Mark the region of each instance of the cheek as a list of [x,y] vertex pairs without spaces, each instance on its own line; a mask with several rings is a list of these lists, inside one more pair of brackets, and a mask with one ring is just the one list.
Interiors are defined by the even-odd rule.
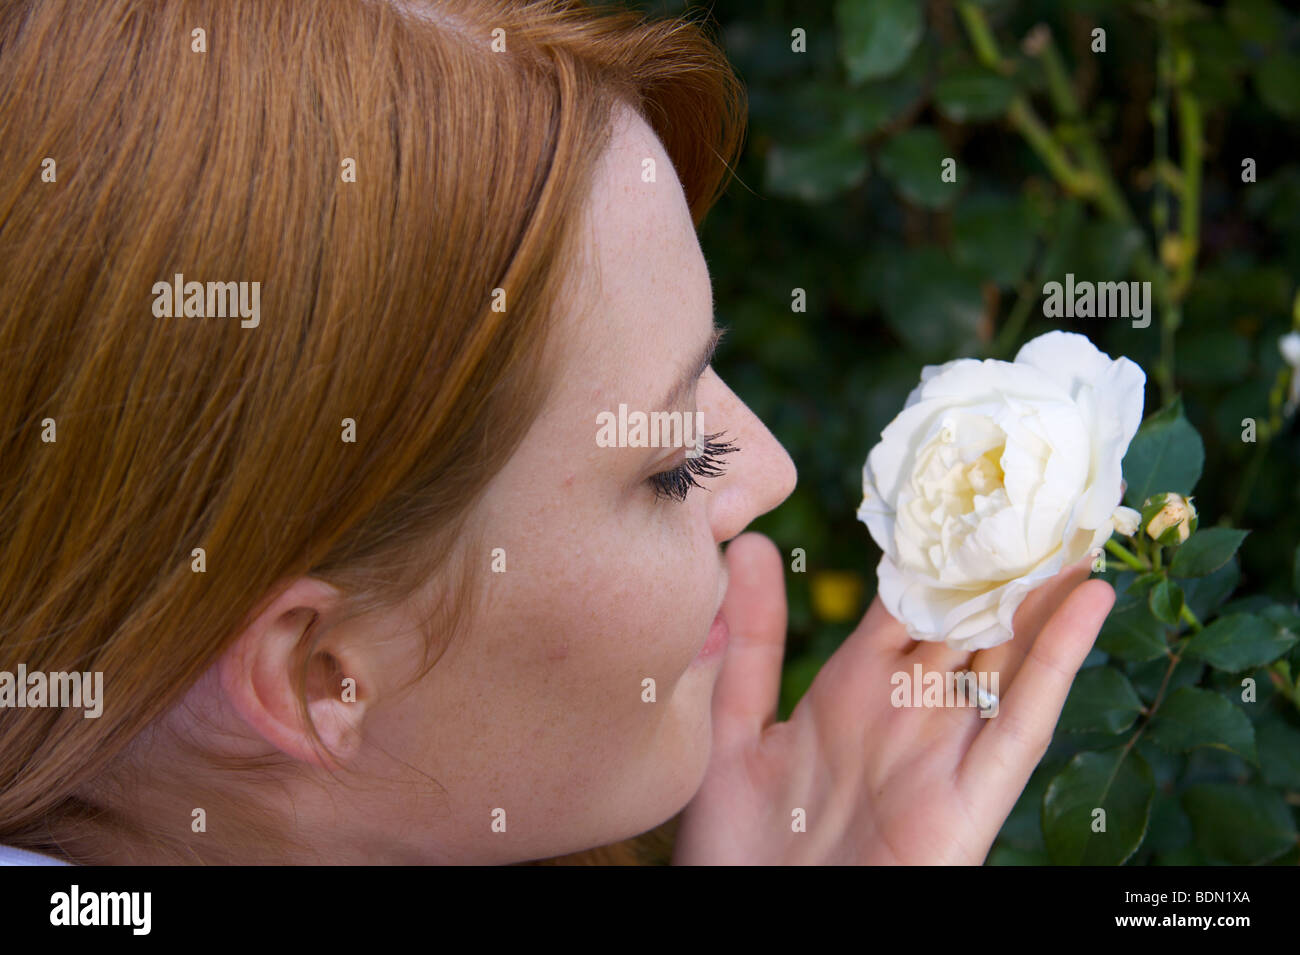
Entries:
[[699,500],[626,511],[552,537],[518,535],[510,541],[508,571],[489,580],[489,615],[466,644],[462,665],[473,669],[473,680],[493,693],[507,693],[513,710],[534,727],[550,726],[554,741],[591,742],[603,733],[613,740],[655,720],[659,709],[642,702],[643,680],[654,679],[657,703],[671,701],[705,640],[716,609],[720,584],[720,559]]
[[[710,750],[709,715],[716,667],[692,666],[716,611],[721,563],[699,500],[686,503],[606,521],[587,520],[584,529],[551,536],[517,534],[509,540],[508,571],[490,580],[485,613],[465,640],[455,642],[431,674],[420,733],[424,760],[450,789],[480,786],[483,779],[496,779],[494,794],[505,791],[528,816],[522,823],[545,829],[565,813],[590,814],[593,799],[620,818],[611,839],[649,828],[683,806],[702,777]],[[655,680],[655,702],[643,700],[645,679]]]
[[568,624],[550,628],[541,662],[586,672],[587,677],[635,687],[638,702],[643,679],[654,678],[659,700],[671,695],[704,641],[715,610],[720,582],[716,547],[703,522],[686,523],[684,513],[658,527],[651,524],[638,535],[591,548],[574,576],[556,589],[573,595],[564,612]]
[[[717,667],[692,665],[713,621],[721,583],[717,547],[705,525],[701,530],[680,520],[607,550],[592,550],[568,613],[568,628],[550,632],[538,664],[548,674],[547,683],[564,689],[567,728],[552,739],[566,753],[583,790],[618,794],[610,799],[630,811],[639,805],[648,819],[681,807],[699,784],[709,754],[711,698]],[[647,680],[653,680],[654,701],[648,700]]]

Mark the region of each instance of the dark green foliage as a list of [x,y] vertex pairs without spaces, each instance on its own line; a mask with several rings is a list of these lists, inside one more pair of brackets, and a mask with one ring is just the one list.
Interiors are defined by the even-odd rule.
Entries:
[[[1300,776],[1300,613],[1300,427],[1281,410],[1289,376],[1277,340],[1300,321],[1300,13],[1274,0],[1203,4],[1182,0],[997,0],[935,4],[912,0],[828,0],[820,4],[719,0],[708,5],[750,97],[750,131],[737,179],[701,229],[721,323],[733,328],[714,366],[791,453],[801,476],[793,498],[754,524],[787,553],[803,547],[808,571],[786,574],[792,619],[780,713],[783,719],[867,607],[881,553],[854,515],[862,495],[862,463],[927,365],[961,357],[1012,359],[1024,341],[1055,328],[1083,332],[1111,357],[1128,356],[1148,372],[1146,421],[1124,462],[1129,507],[1163,491],[1194,495],[1200,529],[1176,548],[1115,538],[1148,566],[1141,576],[1113,559],[1103,574],[1119,599],[1068,702],[1055,741],[1004,827],[989,864],[1294,862]],[[1042,285],[1068,275],[1091,281],[1153,281],[1151,325],[1140,329],[1124,318],[1045,318]],[[857,573],[867,585],[854,619],[826,619],[809,580],[826,571]],[[1096,808],[1106,809],[1106,835],[1090,829]],[[645,3],[653,13],[681,13],[682,4]],[[805,31],[806,52],[791,51],[794,29]],[[790,309],[795,288],[806,293],[806,312]],[[1096,29],[1105,30],[1105,52],[1094,52]]]

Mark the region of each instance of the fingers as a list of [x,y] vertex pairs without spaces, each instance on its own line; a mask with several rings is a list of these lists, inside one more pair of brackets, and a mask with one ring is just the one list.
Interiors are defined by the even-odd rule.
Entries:
[[1065,567],[1056,576],[1045,582],[1027,595],[1013,617],[1013,639],[1001,645],[976,652],[970,669],[985,672],[998,672],[1004,687],[1009,685],[1043,627],[1055,611],[1091,573],[1091,557],[1082,561]]
[[1008,685],[1042,627],[1053,612],[1091,572],[1091,557],[1066,566],[1053,577],[1043,582],[1025,596],[1015,614],[1012,627],[1015,637],[999,646],[973,652],[953,649],[942,641],[916,642],[911,649],[910,658],[922,663],[924,669],[951,672],[967,669],[980,672],[999,672],[1004,685]]
[[846,643],[865,639],[865,635],[869,635],[871,647],[876,652],[888,650],[901,655],[918,643],[911,639],[904,625],[890,614],[877,593],[864,617]]
[[725,550],[729,579],[722,610],[730,631],[729,642],[713,695],[714,741],[719,750],[749,742],[776,718],[788,621],[783,560],[773,541],[761,534],[750,531],[735,538]]
[[836,698],[854,715],[843,717],[852,721],[858,719],[860,706],[879,686],[865,687],[862,680],[879,678],[881,661],[895,663],[912,643],[904,625],[890,614],[878,593],[873,599],[864,617],[819,672],[805,701],[818,689],[822,690],[821,699]]
[[[903,652],[926,668],[947,672],[965,669],[992,671],[1000,669],[1008,680],[1032,643],[1033,638],[1051,613],[1091,571],[1092,557],[1087,556],[1061,569],[1054,577],[1041,583],[1026,595],[1015,613],[1012,628],[1017,637],[997,647],[973,652],[953,649],[943,641],[910,641]],[[1027,634],[1028,640],[1021,639]]]
[[970,650],[956,650],[943,641],[917,641],[908,656],[910,660],[921,663],[925,671],[956,672],[966,669],[971,666],[973,655]]
[[[1014,639],[998,646],[979,651],[973,657],[970,669],[978,673],[997,674],[998,685],[1004,689],[1010,686],[1047,622],[1091,572],[1091,559],[1065,567],[1053,578],[1045,582],[1025,597],[1013,620]],[[983,730],[987,720],[982,718],[969,721],[964,730],[963,750],[969,747],[974,738]]]
[[958,788],[963,790],[975,812],[985,818],[1004,818],[1010,811],[1028,779],[1048,747],[1069,689],[1116,598],[1113,588],[1105,581],[1091,580],[1079,584],[1043,626],[1010,687],[1003,683],[998,715],[983,722],[958,771]]

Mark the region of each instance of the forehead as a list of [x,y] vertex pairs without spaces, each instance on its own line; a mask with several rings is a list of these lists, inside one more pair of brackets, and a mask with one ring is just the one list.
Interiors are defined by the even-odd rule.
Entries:
[[594,170],[593,185],[579,230],[579,250],[573,263],[575,288],[568,302],[568,381],[585,383],[588,399],[595,391],[615,401],[654,402],[665,392],[685,360],[706,337],[712,318],[711,285],[682,188],[669,158],[651,127],[629,107],[619,107],[614,114],[610,143]]

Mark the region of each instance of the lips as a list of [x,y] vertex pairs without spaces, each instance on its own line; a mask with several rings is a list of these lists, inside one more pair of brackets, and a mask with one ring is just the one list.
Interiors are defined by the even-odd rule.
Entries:
[[705,660],[718,656],[725,647],[730,633],[728,623],[723,612],[722,608],[729,583],[729,578],[724,557],[720,569],[722,581],[722,585],[718,602],[718,609],[712,622],[704,644],[698,652],[696,660]]
[[723,613],[720,608],[712,623],[705,642],[697,655],[697,659],[707,659],[717,656],[725,649],[729,636],[729,626]]

